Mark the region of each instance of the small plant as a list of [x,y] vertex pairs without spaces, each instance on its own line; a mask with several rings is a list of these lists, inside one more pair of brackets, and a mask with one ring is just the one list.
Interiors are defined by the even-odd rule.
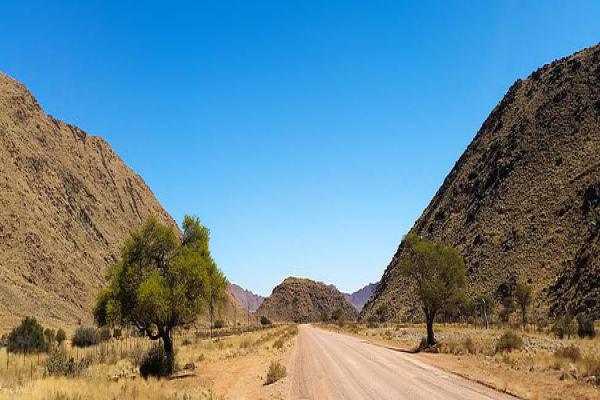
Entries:
[[213,327],[215,329],[222,329],[225,325],[224,321],[220,319],[214,322]]
[[509,352],[515,350],[519,350],[523,347],[523,342],[522,338],[511,331],[507,331],[499,338],[495,348],[496,353]]
[[99,342],[103,342],[108,341],[112,338],[112,335],[109,328],[107,327],[103,327],[97,330],[98,338]]
[[114,328],[113,331],[113,337],[116,339],[120,339],[122,336],[122,329],[120,328]]
[[8,338],[8,334],[3,334],[0,338],[0,347],[5,347],[7,346]]
[[61,328],[59,328],[56,334],[55,340],[59,346],[66,340],[66,335],[65,331]]
[[172,374],[174,370],[174,361],[173,357],[168,357],[162,346],[153,346],[143,357],[140,364],[140,373],[145,380],[150,376],[159,378],[168,376]]
[[589,318],[581,317],[578,320],[578,335],[581,339],[586,337],[590,338],[594,338],[596,335],[594,323],[594,320]]
[[270,320],[265,316],[261,316],[260,321],[261,325],[266,326],[270,325],[272,324],[271,320]]
[[471,354],[476,354],[477,352],[477,350],[473,341],[471,338],[472,337],[467,337],[464,342],[464,346],[467,352]]
[[183,338],[181,345],[184,346],[188,346],[192,344],[191,340],[187,338],[185,338],[184,340]]
[[554,352],[554,356],[558,358],[567,359],[572,361],[573,362],[579,361],[581,358],[581,353],[580,349],[576,346],[575,345],[572,345],[558,349]]
[[283,337],[281,337],[275,341],[272,348],[281,349],[284,347],[284,342]]
[[23,353],[40,352],[47,352],[50,346],[45,336],[43,327],[39,324],[35,318],[30,317],[26,317],[19,326],[13,329],[8,336],[7,341],[7,347],[10,352],[19,352]]
[[286,368],[282,364],[277,361],[272,361],[270,364],[269,369],[267,373],[265,384],[268,385],[276,382],[283,378],[287,375]]
[[91,357],[85,357],[78,362],[72,357],[67,354],[64,350],[56,349],[51,352],[46,360],[45,369],[45,373],[50,376],[70,376],[70,377],[79,375],[91,365],[92,361]]
[[73,347],[87,347],[95,345],[99,343],[100,341],[98,332],[95,328],[91,327],[78,327],[75,332],[72,338],[71,342]]

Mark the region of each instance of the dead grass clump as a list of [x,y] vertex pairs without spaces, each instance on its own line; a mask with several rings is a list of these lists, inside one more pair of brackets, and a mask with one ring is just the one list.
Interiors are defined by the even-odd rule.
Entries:
[[596,376],[596,377],[600,376],[600,357],[596,356],[590,356],[584,357],[578,362],[577,361],[577,366],[582,375],[586,377]]
[[239,347],[242,349],[247,349],[251,348],[254,344],[254,342],[252,338],[248,336],[244,336],[240,341]]
[[274,342],[273,347],[274,348],[278,349],[282,349],[284,346],[284,339],[285,338],[281,337]]
[[557,349],[554,353],[554,357],[560,358],[567,359],[573,362],[579,361],[581,358],[581,352],[579,348],[577,346],[573,345],[569,345],[569,346]]
[[510,352],[516,350],[520,350],[523,346],[523,342],[522,338],[511,331],[507,331],[499,338],[496,347],[496,353],[506,352]]
[[278,381],[283,378],[287,375],[286,368],[280,362],[276,361],[272,361],[269,367],[266,378],[265,384],[268,385]]

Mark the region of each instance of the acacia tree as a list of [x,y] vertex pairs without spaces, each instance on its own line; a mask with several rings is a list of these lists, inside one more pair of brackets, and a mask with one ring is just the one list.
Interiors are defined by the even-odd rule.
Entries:
[[173,360],[173,345],[172,332],[175,327],[188,325],[194,322],[207,305],[206,286],[209,282],[208,271],[214,264],[208,251],[208,230],[200,224],[199,219],[185,216],[183,227],[183,240],[179,241],[172,228],[158,222],[154,217],[150,217],[141,228],[133,232],[122,248],[120,261],[110,268],[108,276],[110,282],[108,287],[98,295],[94,315],[98,325],[115,324],[122,325],[129,324],[152,340],[162,340],[166,356],[169,360]]
[[522,328],[525,329],[527,322],[527,312],[532,302],[532,288],[527,283],[519,282],[516,287],[515,291],[514,296],[519,306],[521,312]]
[[457,305],[467,297],[464,291],[466,283],[466,273],[464,261],[456,249],[430,240],[421,238],[411,233],[404,238],[404,246],[406,252],[399,265],[401,272],[415,283],[418,297],[421,301],[425,317],[427,329],[427,346],[432,346],[436,344],[433,328],[433,325],[437,312]]

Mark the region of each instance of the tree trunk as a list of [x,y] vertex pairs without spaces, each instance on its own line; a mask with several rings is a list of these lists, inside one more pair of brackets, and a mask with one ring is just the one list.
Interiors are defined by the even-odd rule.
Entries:
[[433,313],[426,313],[427,336],[427,346],[429,347],[435,345],[436,343],[434,335],[433,326],[434,318],[435,314]]
[[164,334],[161,337],[163,341],[163,344],[166,356],[169,361],[170,369],[169,373],[173,373],[174,359],[174,352],[173,341],[172,339],[170,330],[166,330]]

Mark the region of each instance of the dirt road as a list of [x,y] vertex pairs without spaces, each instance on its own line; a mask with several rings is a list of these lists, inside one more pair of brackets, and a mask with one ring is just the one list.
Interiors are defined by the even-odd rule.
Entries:
[[303,325],[300,330],[298,339],[291,364],[291,399],[373,399],[448,400],[455,399],[468,400],[477,399],[514,400],[515,398],[470,381],[442,371],[416,360],[414,356],[370,344],[356,338]]

